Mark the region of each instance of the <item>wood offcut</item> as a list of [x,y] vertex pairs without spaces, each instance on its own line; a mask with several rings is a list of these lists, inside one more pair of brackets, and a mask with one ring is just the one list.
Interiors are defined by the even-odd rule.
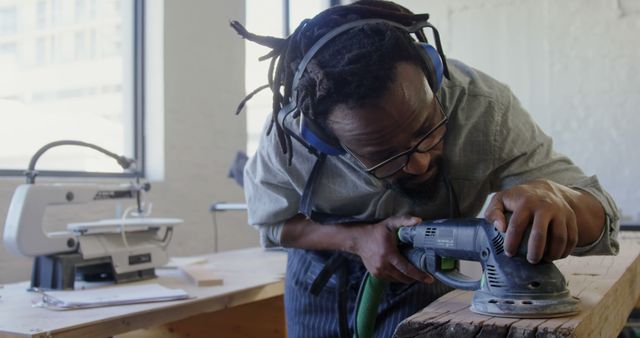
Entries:
[[213,266],[202,264],[193,264],[180,267],[180,270],[197,286],[214,286],[223,285],[224,279],[220,277],[218,273]]

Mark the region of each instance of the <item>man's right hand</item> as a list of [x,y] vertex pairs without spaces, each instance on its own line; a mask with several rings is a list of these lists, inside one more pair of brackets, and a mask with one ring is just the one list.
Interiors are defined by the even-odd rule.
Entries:
[[411,283],[416,281],[424,283],[433,283],[433,277],[427,273],[420,270],[410,263],[400,252],[397,246],[397,228],[404,226],[412,226],[421,222],[421,218],[406,216],[394,216],[374,224],[365,224],[353,227],[351,246],[348,251],[360,256],[365,266],[370,273],[377,278],[386,280],[392,282],[407,283]]
[[414,282],[433,283],[433,277],[425,272],[421,271],[410,263],[400,252],[397,246],[397,229],[402,226],[411,226],[421,222],[421,218],[406,216],[394,216],[375,224],[324,225],[318,224],[308,219],[304,215],[298,214],[284,224],[281,235],[281,246],[315,250],[337,250],[349,252],[360,256],[365,266],[370,273],[377,278],[393,282],[409,283]]
[[377,278],[392,282],[411,283],[416,281],[424,283],[433,283],[433,277],[425,272],[421,271],[408,261],[398,250],[396,234],[399,227],[416,225],[422,221],[419,217],[401,216],[390,217],[379,223],[367,224],[340,224],[326,225],[315,223],[303,215],[298,214],[287,221],[282,229],[281,240],[282,246],[287,247],[315,250],[337,250],[349,252],[360,256],[364,265],[371,274]]

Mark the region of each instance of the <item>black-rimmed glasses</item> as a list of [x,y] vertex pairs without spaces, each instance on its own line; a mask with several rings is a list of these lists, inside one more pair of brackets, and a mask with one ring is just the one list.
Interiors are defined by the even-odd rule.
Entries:
[[443,140],[446,129],[442,127],[447,123],[448,119],[438,99],[434,95],[436,102],[437,108],[440,112],[443,119],[439,122],[424,135],[419,140],[414,146],[379,163],[369,168],[347,147],[343,145],[343,148],[352,156],[364,167],[366,172],[379,179],[384,179],[389,177],[406,167],[411,157],[415,152],[422,153],[427,153],[437,146]]

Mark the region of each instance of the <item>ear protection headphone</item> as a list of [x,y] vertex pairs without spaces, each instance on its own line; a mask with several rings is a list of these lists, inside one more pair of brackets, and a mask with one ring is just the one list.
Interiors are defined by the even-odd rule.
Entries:
[[[306,53],[299,64],[293,79],[291,101],[278,112],[277,121],[288,134],[298,141],[312,153],[316,155],[324,154],[329,155],[340,155],[346,153],[336,138],[330,135],[312,119],[300,114],[299,119],[299,135],[286,126],[286,120],[297,108],[297,86],[308,64],[322,47],[335,37],[354,28],[368,24],[385,23],[400,29],[408,34],[415,34],[421,42],[413,42],[423,60],[423,64],[427,71],[427,79],[430,87],[435,94],[439,90],[444,75],[448,78],[448,71],[445,57],[442,50],[437,30],[427,21],[421,21],[411,26],[406,26],[396,22],[383,19],[363,19],[350,22],[341,26],[334,28],[317,41]],[[427,43],[421,30],[426,27],[433,29],[437,48]]]

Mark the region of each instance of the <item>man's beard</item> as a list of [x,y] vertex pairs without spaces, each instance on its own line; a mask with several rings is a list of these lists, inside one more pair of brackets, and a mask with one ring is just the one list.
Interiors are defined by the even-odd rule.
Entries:
[[427,200],[435,197],[439,182],[442,180],[442,159],[440,157],[432,164],[438,167],[437,173],[427,181],[416,184],[409,181],[411,177],[410,176],[403,180],[402,178],[388,183],[389,189],[399,192],[411,199],[416,200]]

